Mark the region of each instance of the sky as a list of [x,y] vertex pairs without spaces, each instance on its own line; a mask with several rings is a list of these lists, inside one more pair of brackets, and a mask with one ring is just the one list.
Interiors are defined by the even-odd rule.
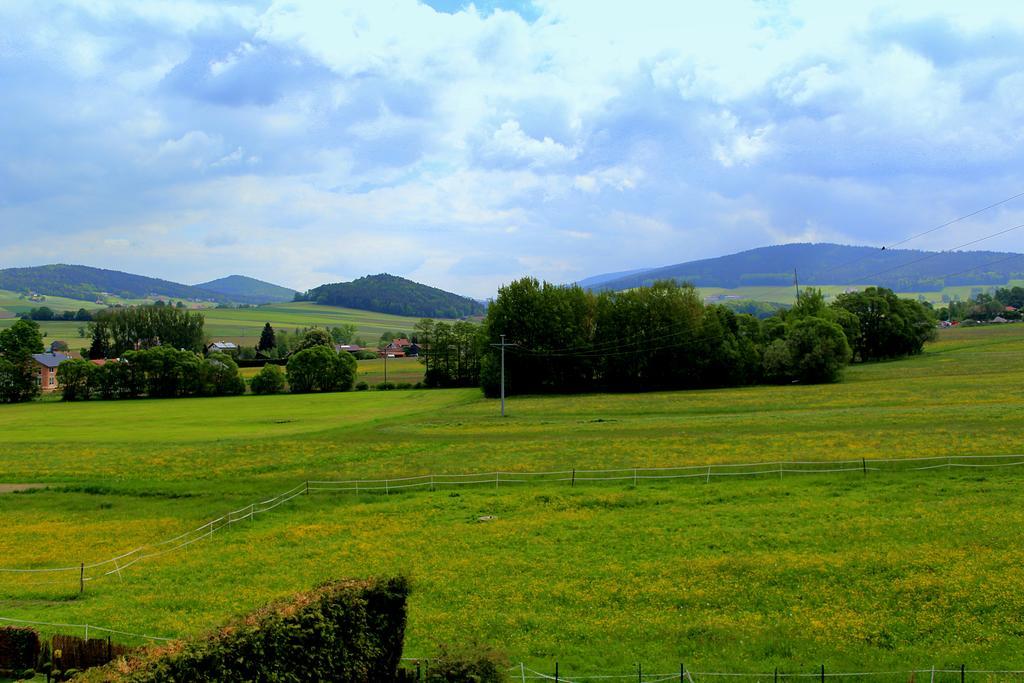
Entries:
[[[525,275],[566,283],[604,272],[659,266],[797,240],[886,246],[1024,190],[1024,15],[1017,2],[944,2],[696,1],[485,0],[475,5],[454,0],[299,1],[97,0],[73,2],[0,2],[0,267],[77,263],[196,283],[236,272],[299,289],[385,271],[477,298],[492,297],[500,285]],[[946,249],[1024,222],[1024,197],[903,245],[909,248]],[[975,247],[1021,251],[1022,231]]]

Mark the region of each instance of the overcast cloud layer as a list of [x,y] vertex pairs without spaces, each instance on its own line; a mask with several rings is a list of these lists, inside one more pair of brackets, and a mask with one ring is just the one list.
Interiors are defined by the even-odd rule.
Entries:
[[[56,4],[7,0],[0,5],[0,267],[58,262],[81,263],[194,282],[237,272],[299,288],[386,271],[478,297],[492,296],[498,285],[527,273],[561,283],[606,271],[662,265],[792,240],[886,245],[1024,190],[1024,13],[1017,2],[716,2],[485,2],[474,7],[455,2],[291,2],[107,1]],[[945,249],[1024,221],[1024,198],[904,246]],[[1014,233],[977,247],[1023,251]]]

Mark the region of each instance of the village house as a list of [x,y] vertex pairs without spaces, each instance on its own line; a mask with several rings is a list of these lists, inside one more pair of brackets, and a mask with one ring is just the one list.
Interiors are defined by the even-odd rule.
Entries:
[[48,352],[50,353],[31,354],[36,366],[36,382],[42,392],[49,393],[57,390],[58,386],[56,375],[57,369],[61,363],[71,360],[71,356],[61,353]]
[[343,351],[348,352],[353,354],[366,350],[362,346],[354,344],[336,344],[334,347],[337,353],[341,353]]
[[239,353],[239,348],[235,343],[223,341],[209,343],[205,350],[207,355],[214,353],[223,353],[231,355],[235,355]]
[[404,338],[393,339],[384,349],[382,355],[392,358],[407,357],[405,356],[414,357],[419,355],[419,347],[408,339]]

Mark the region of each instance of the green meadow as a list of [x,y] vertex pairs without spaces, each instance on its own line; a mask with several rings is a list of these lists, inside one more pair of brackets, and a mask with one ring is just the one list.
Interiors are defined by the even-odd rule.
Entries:
[[[206,308],[201,311],[205,317],[205,334],[208,339],[233,341],[243,346],[256,346],[265,323],[270,322],[274,328],[291,332],[297,329],[316,327],[332,327],[348,324],[356,325],[356,336],[373,346],[384,332],[398,332],[413,333],[413,327],[420,319],[361,310],[319,305],[307,302],[300,302],[245,308]],[[81,306],[93,311],[101,307],[94,304],[48,297],[44,302],[19,301],[16,294],[0,292],[0,311],[8,311],[8,317],[0,316],[0,330],[15,323],[14,313],[22,313],[33,307],[49,306],[55,310],[78,310]],[[79,330],[88,324],[79,322],[48,321],[39,323],[47,341],[62,340],[67,342],[72,350],[76,351],[87,344],[87,340],[80,336]],[[70,302],[65,305],[56,301]]]
[[[629,674],[640,661],[647,673],[678,671],[680,661],[695,671],[843,671],[949,668],[1024,669],[1024,550],[1018,538],[1024,519],[1024,469],[1008,467],[896,473],[860,473],[664,482],[484,486],[384,495],[313,492],[177,551],[88,582],[80,595],[77,571],[54,575],[0,575],[0,616],[64,623],[86,623],[161,636],[193,636],[230,616],[330,577],[406,573],[413,581],[405,654],[428,657],[442,643],[483,643],[548,674],[558,659],[563,673]],[[636,394],[511,397],[506,418],[474,389],[67,404],[48,402],[0,407],[0,484],[44,484],[32,492],[0,494],[0,567],[76,567],[175,536],[221,515],[310,480],[503,470],[510,472],[606,467],[1022,453],[1024,386],[1024,324],[945,331],[916,359],[850,367],[842,384]]]
[[356,336],[373,345],[383,332],[404,332],[411,333],[419,318],[399,316],[362,310],[320,305],[308,302],[299,302],[238,309],[209,309],[203,312],[206,318],[205,331],[210,339],[227,339],[248,345],[255,345],[266,321],[277,329],[293,330],[310,327],[331,327],[347,324],[356,325]]

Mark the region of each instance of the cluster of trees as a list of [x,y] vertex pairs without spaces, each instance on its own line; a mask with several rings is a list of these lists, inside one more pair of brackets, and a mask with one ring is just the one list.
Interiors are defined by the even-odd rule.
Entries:
[[[93,399],[116,400],[142,397],[167,398],[240,395],[246,392],[246,383],[239,375],[238,366],[229,355],[217,353],[204,357],[192,351],[159,346],[142,350],[125,352],[119,361],[110,361],[101,366],[82,360],[67,361],[58,366],[57,377],[65,401],[76,401]],[[286,373],[278,365],[266,365],[253,380],[251,386],[254,394],[278,394],[287,388],[293,393],[306,393],[316,391],[346,391],[353,388],[356,375],[356,361],[349,353],[335,353],[332,338],[324,329],[312,329],[304,335],[298,348],[289,359]]]
[[43,352],[43,339],[39,326],[36,322],[22,319],[16,322],[10,328],[0,331],[0,403],[14,403],[28,401],[39,395],[40,387],[37,382],[37,376],[32,354]]
[[[806,290],[797,306],[760,321],[751,315],[738,314],[723,305],[704,305],[693,286],[666,281],[626,291],[595,294],[577,287],[562,287],[526,278],[502,288],[489,308],[482,341],[478,341],[480,382],[488,396],[497,394],[500,384],[500,355],[493,346],[504,340],[516,346],[506,351],[506,389],[513,393],[569,392],[603,390],[625,391],[746,385],[762,382],[835,382],[851,360],[865,361],[918,353],[935,332],[930,310],[918,302],[898,298],[889,289],[873,288],[841,296],[828,306],[819,290]],[[427,363],[438,363],[438,350],[430,343]]]
[[487,349],[487,339],[482,326],[463,321],[453,323],[439,322],[426,318],[415,325],[416,335],[410,340],[420,345],[420,361],[425,367],[423,384],[429,387],[454,387],[479,386],[481,363]]
[[247,386],[238,373],[238,365],[226,354],[212,354],[205,358],[193,352],[166,347],[155,347],[147,350],[127,351],[119,361],[111,361],[99,366],[84,360],[72,360],[62,363],[57,369],[57,378],[65,401],[97,399],[112,400],[137,398],[145,395],[152,398],[166,398],[239,395],[245,392]]
[[853,318],[846,317],[851,323],[845,326],[856,360],[865,361],[888,359],[922,353],[925,342],[936,338],[936,319],[931,306],[926,303],[898,297],[892,290],[878,287],[869,287],[862,291],[838,295],[832,305],[833,310],[849,312],[856,318],[856,326],[851,325]]
[[21,315],[20,317],[37,321],[76,321],[85,322],[90,321],[94,318],[89,311],[81,307],[77,312],[68,310],[58,313],[45,306],[36,308],[33,308],[28,312]]
[[[1009,288],[999,288],[991,293],[977,293],[968,300],[950,302],[938,311],[939,318],[943,320],[953,320],[957,321],[972,320],[980,322],[993,320],[996,316],[1011,320],[1020,320],[1022,315],[1021,310],[1024,306],[1024,288],[1017,286]],[[1018,310],[1008,312],[1007,307],[1011,307]]]
[[90,359],[121,357],[127,351],[166,347],[198,353],[204,350],[204,316],[200,313],[167,306],[141,306],[137,307],[104,310],[96,314],[89,326],[91,341],[87,354]]
[[[350,353],[344,352],[339,353],[334,350],[335,339],[332,333],[320,328],[314,328],[305,332],[296,344],[287,362],[286,372],[282,372],[279,366],[268,364],[252,379],[251,388],[255,394],[275,394],[284,391],[286,386],[293,393],[347,391],[353,389],[357,372],[357,361]],[[269,338],[268,329],[273,332],[268,323],[264,330],[264,337]]]
[[399,315],[439,318],[457,318],[483,314],[484,306],[475,300],[389,274],[381,274],[359,278],[351,282],[321,285],[304,293],[295,295],[296,301],[311,301],[321,304],[355,308]]
[[322,328],[297,328],[291,332],[287,330],[275,330],[268,321],[263,329],[259,340],[254,349],[248,347],[241,350],[241,358],[245,359],[259,356],[272,359],[281,359],[286,358],[301,347],[305,336],[311,331],[321,329],[328,334],[332,344],[356,344],[365,347],[365,341],[355,337],[357,329],[354,324],[344,323],[337,326]]

